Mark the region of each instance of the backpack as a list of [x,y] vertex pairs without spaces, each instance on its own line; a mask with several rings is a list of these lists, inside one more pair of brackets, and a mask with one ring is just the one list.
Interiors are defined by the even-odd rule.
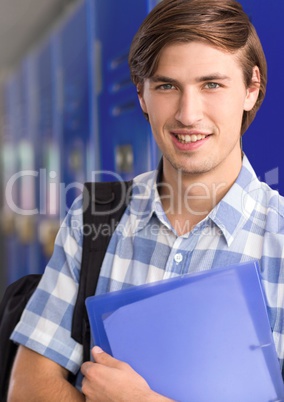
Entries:
[[[128,193],[132,181],[128,182],[85,183],[83,194],[83,229],[88,225],[89,230],[83,230],[83,244],[80,280],[78,294],[74,310],[72,324],[72,336],[75,340],[83,345],[83,361],[89,360],[90,354],[90,328],[84,300],[95,293],[101,267],[108,244],[112,234],[123,214],[129,200]],[[0,305],[0,392],[1,402],[6,402],[10,374],[18,346],[9,339],[29,299],[38,285],[42,275],[38,274],[31,274],[25,276],[8,286]],[[74,383],[76,376],[70,375],[70,382]],[[107,227],[111,230],[105,230],[97,237],[100,230]]]

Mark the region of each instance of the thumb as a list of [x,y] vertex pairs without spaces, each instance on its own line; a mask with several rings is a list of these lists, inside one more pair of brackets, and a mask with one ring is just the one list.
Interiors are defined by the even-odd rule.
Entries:
[[117,360],[110,355],[105,352],[98,346],[94,346],[92,349],[92,355],[94,359],[95,362],[101,364],[111,367],[117,367],[118,363],[118,360]]
[[98,346],[94,346],[92,349],[92,354],[94,358],[97,354],[105,353],[103,350],[103,349]]

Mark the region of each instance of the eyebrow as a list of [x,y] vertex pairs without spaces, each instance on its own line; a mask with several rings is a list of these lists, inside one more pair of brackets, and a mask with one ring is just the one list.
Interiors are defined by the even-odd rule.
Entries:
[[[218,73],[213,73],[211,74],[202,76],[195,78],[195,82],[199,83],[201,82],[216,81],[214,80],[223,81],[229,81],[232,79],[231,78],[225,75]],[[172,78],[166,76],[156,75],[157,76],[150,77],[149,80],[154,83],[163,82],[167,83],[174,84],[178,83],[178,81]]]
[[148,79],[152,82],[168,82],[173,83],[171,82],[176,82],[176,80],[172,78],[164,76],[156,75],[158,76],[153,76]]
[[202,76],[197,78],[195,81],[199,82],[210,81],[220,80],[223,81],[230,81],[231,79],[231,78],[225,75],[218,73],[213,73],[213,74]]

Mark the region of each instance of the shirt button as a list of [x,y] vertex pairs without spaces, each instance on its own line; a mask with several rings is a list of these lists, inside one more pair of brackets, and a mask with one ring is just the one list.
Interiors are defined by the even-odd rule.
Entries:
[[177,253],[174,257],[174,260],[178,263],[182,261],[183,259],[183,257],[181,253]]

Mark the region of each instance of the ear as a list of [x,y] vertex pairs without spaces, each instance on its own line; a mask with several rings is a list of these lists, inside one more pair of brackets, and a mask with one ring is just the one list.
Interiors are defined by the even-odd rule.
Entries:
[[149,113],[147,112],[147,108],[144,98],[143,94],[144,90],[144,88],[143,84],[138,84],[137,87],[137,92],[139,101],[141,108],[144,113],[145,114]]
[[244,104],[244,111],[248,111],[252,110],[258,98],[260,85],[260,74],[259,69],[256,65],[253,69],[252,78],[250,86],[248,87]]

